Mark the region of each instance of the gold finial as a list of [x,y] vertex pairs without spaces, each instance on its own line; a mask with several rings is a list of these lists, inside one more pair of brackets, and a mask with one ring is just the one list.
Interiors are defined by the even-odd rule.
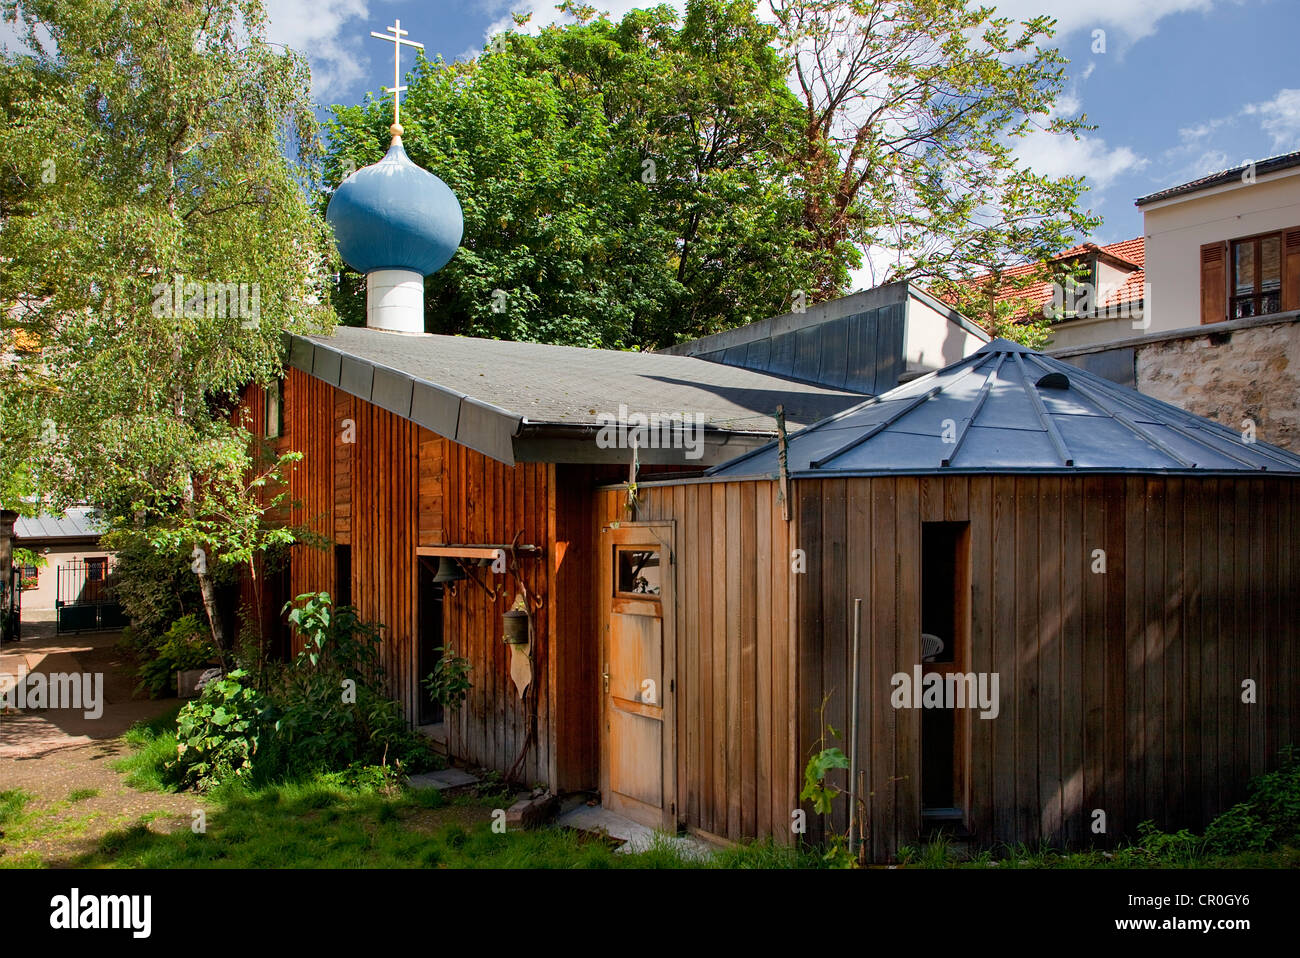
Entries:
[[409,32],[400,28],[400,19],[395,19],[394,25],[386,28],[386,33],[371,32],[370,36],[394,43],[394,83],[392,88],[384,87],[385,92],[392,92],[394,99],[394,121],[389,131],[396,139],[402,135],[403,129],[400,123],[400,93],[406,90],[406,87],[400,84],[400,49],[404,45],[424,50],[423,44],[403,39]]
[[400,139],[404,132],[403,126],[399,123],[395,123],[390,126],[390,133],[394,139]]

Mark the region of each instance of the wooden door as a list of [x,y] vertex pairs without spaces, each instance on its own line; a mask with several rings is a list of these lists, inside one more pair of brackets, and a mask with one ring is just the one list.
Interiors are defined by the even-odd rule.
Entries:
[[601,735],[601,789],[603,806],[648,826],[676,832],[675,779],[674,572],[671,523],[621,523],[603,529],[601,537],[601,564],[602,628],[600,690],[602,706]]

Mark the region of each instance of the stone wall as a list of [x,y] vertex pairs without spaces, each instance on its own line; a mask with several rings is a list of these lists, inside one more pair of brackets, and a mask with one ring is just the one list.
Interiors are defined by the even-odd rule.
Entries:
[[1300,453],[1300,313],[1281,316],[1240,320],[1123,340],[1101,346],[1051,351],[1054,356],[1117,380],[1122,378],[1111,371],[1132,361],[1133,378],[1125,385],[1134,385],[1143,393],[1242,431],[1244,419],[1254,420],[1257,438]]
[[1209,334],[1196,338],[1161,342],[1136,350],[1136,375],[1139,390],[1240,431],[1246,418],[1254,421],[1258,439],[1295,451],[1300,451],[1300,324],[1289,322],[1283,324],[1245,329],[1216,336]]

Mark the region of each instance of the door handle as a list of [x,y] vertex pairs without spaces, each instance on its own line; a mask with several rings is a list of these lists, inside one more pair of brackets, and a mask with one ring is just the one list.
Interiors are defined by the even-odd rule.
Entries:
[[609,693],[610,674],[608,670],[608,665],[606,665],[606,670],[602,674],[604,685],[604,692]]

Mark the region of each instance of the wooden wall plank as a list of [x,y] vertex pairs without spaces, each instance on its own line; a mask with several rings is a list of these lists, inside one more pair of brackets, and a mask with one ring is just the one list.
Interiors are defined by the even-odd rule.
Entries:
[[1063,574],[1062,481],[1060,477],[1044,477],[1039,480],[1037,536],[1038,540],[1038,611],[1036,622],[1038,638],[1039,703],[1037,732],[1039,795],[1039,833],[1055,844],[1061,842],[1063,817],[1062,742],[1062,692],[1063,628],[1061,602],[1064,590]]
[[755,724],[754,774],[755,778],[755,834],[771,834],[774,820],[771,785],[774,775],[773,722],[778,713],[774,713],[773,655],[776,644],[773,633],[775,621],[772,612],[773,567],[771,510],[772,483],[751,483],[747,492],[753,494],[749,507],[755,532],[754,601],[755,682],[753,705]]
[[1038,581],[1039,555],[1036,529],[1040,519],[1037,477],[1015,477],[1016,584],[1016,611],[1015,628],[1016,644],[1015,753],[1014,764],[1018,771],[1015,777],[1016,836],[1018,841],[1031,842],[1038,831],[1040,795],[1037,770],[1039,697],[1040,693],[1039,648],[1037,628],[1039,594]]
[[[993,531],[991,588],[993,600],[992,648],[1001,689],[1018,690],[1016,591],[1002,584],[1017,581],[1021,563],[1017,556],[1020,539],[1017,533],[1017,497],[1014,477],[997,476],[992,479],[993,511]],[[998,718],[994,720],[993,790],[993,834],[1012,841],[1017,834],[1015,769],[1016,763],[1017,694],[1011,693],[1004,698]]]
[[[987,476],[976,476],[969,480],[969,504],[971,575],[970,668],[977,673],[991,674],[998,671],[995,650],[997,635],[994,619],[994,594],[1006,592],[996,582],[994,561],[995,519],[993,501],[993,480]],[[969,827],[977,841],[985,841],[994,833],[994,730],[1006,720],[1001,715],[993,719],[971,719],[970,768],[972,805],[968,812]]]
[[[728,654],[730,628],[726,588],[732,556],[728,552],[726,486],[714,484],[711,488],[711,506],[714,523],[712,530],[712,579],[715,584],[722,583],[724,587],[711,589],[713,609],[712,621],[715,644],[711,665],[712,686],[711,693],[712,751],[710,755],[713,766],[711,817],[712,827],[708,829],[718,835],[728,835],[728,788],[734,768],[729,762],[727,676],[730,664]],[[719,634],[724,638],[721,642],[716,642]]]
[[[896,482],[896,551],[897,559],[896,624],[893,661],[894,672],[910,671],[913,666],[921,662],[921,540],[920,493],[918,481],[910,477],[900,477]],[[895,838],[891,856],[902,846],[915,844],[919,837],[921,822],[921,714],[919,710],[900,711],[896,717],[895,738]],[[942,506],[942,493],[937,498]]]
[[[898,582],[897,498],[893,479],[867,479],[867,488],[871,497],[871,592],[879,600],[873,603],[871,613],[872,670],[871,689],[884,691],[891,688],[891,676],[899,671],[896,661],[897,606],[893,598],[897,594]],[[888,694],[873,695],[872,715],[873,743],[870,751],[871,777],[874,781],[871,803],[871,853],[874,861],[887,860],[896,854],[897,816],[907,811],[897,807],[896,796],[898,710],[893,709]]]
[[1084,737],[1087,721],[1084,699],[1084,686],[1099,687],[1100,669],[1090,673],[1085,666],[1084,645],[1084,578],[1091,575],[1083,529],[1083,503],[1084,481],[1070,477],[1060,481],[1061,521],[1059,543],[1061,592],[1059,611],[1060,660],[1058,676],[1060,709],[1059,738],[1061,841],[1072,845],[1080,843],[1089,834],[1084,799],[1087,775]]
[[1186,799],[1184,750],[1183,739],[1186,723],[1183,709],[1185,638],[1182,628],[1186,601],[1186,570],[1184,566],[1183,543],[1184,484],[1182,478],[1170,477],[1165,483],[1166,493],[1163,538],[1165,548],[1163,656],[1165,671],[1164,692],[1159,705],[1165,727],[1164,746],[1164,812],[1175,820],[1185,820],[1184,806]]
[[739,731],[740,790],[739,836],[756,835],[758,779],[756,751],[758,732],[755,712],[757,705],[757,676],[756,553],[755,506],[754,483],[747,482],[734,485],[738,505],[737,520],[740,525],[740,543],[737,555],[744,560],[737,573],[739,583],[737,619],[737,633],[738,643],[736,687],[739,713],[735,730]]
[[[1079,669],[1077,683],[1082,729],[1081,750],[1078,754],[1083,775],[1083,790],[1073,829],[1067,827],[1067,837],[1074,841],[1105,839],[1092,832],[1092,810],[1099,809],[1109,818],[1113,813],[1106,806],[1105,724],[1106,716],[1106,602],[1109,582],[1122,574],[1119,569],[1112,570],[1106,523],[1106,484],[1100,477],[1087,477],[1080,485],[1082,511],[1080,533],[1076,543],[1069,529],[1070,508],[1066,512],[1067,528],[1064,539],[1067,552],[1066,575],[1073,567],[1080,587],[1071,590],[1067,604],[1072,600],[1080,602],[1080,613],[1067,636],[1067,642],[1076,641],[1080,644],[1080,656],[1070,655],[1066,668],[1066,683],[1073,684],[1069,669],[1076,664]],[[1067,774],[1073,764],[1068,748],[1062,758]],[[1067,558],[1072,547],[1076,556],[1073,563]]]
[[1145,778],[1148,756],[1148,748],[1144,724],[1146,639],[1145,583],[1149,565],[1146,555],[1146,481],[1133,476],[1125,481],[1125,532],[1126,564],[1124,568],[1125,596],[1125,643],[1127,666],[1125,678],[1125,733],[1122,740],[1126,746],[1125,771],[1125,828],[1133,828],[1145,815]]
[[[843,533],[846,514],[846,480],[829,478],[823,481],[821,488],[821,527],[818,553],[808,553],[809,566],[818,564],[822,616],[821,651],[821,695],[826,700],[825,721],[847,735],[849,702],[849,625],[846,590],[846,545]],[[831,825],[837,833],[843,833],[848,827],[847,802],[838,802],[830,818]],[[847,770],[835,769],[828,776],[828,782],[841,789],[849,788]]]

